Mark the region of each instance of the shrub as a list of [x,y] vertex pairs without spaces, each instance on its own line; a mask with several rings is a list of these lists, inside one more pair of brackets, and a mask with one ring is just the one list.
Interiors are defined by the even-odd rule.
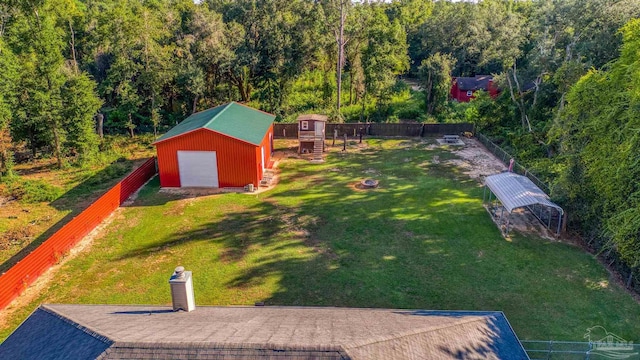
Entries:
[[16,177],[6,182],[5,194],[4,195],[15,199],[24,203],[50,202],[55,200],[61,196],[64,190],[56,186],[52,185],[40,180],[27,180]]

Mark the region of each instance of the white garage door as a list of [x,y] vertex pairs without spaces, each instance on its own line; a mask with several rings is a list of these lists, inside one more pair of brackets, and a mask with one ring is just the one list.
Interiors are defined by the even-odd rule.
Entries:
[[217,160],[215,151],[177,151],[180,180],[181,187],[219,187],[218,178]]

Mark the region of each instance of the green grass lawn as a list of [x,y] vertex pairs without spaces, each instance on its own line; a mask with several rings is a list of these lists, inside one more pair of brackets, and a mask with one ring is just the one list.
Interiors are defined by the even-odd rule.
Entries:
[[[197,305],[252,304],[262,300],[268,305],[299,305],[432,309],[503,310],[521,339],[582,341],[587,328],[598,324],[630,341],[640,341],[640,305],[610,279],[605,269],[590,255],[573,246],[516,234],[509,242],[503,238],[482,206],[482,187],[443,162],[454,156],[444,150],[428,148],[428,143],[410,140],[368,140],[366,148],[345,153],[331,152],[325,164],[312,164],[304,160],[286,158],[280,163],[281,179],[276,189],[256,195],[228,193],[195,198],[159,193],[157,178],[144,188],[136,202],[121,212],[101,238],[96,239],[90,251],[66,263],[48,289],[38,299],[16,313],[0,333],[2,339],[40,303],[171,304],[168,279],[175,266],[182,265],[193,272]],[[379,189],[362,191],[352,186],[368,176],[380,180]],[[435,154],[441,159],[439,164],[430,161]]]

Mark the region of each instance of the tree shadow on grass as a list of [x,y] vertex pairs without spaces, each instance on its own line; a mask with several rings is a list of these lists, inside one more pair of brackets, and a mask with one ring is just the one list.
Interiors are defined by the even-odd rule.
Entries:
[[[229,266],[216,281],[216,290],[207,289],[196,293],[201,304],[216,305],[219,297],[210,291],[230,292],[222,298],[242,299],[243,304],[254,301],[272,305],[370,307],[377,308],[473,310],[503,310],[521,323],[553,311],[577,311],[578,305],[567,304],[556,293],[596,295],[595,290],[563,291],[567,287],[586,288],[580,280],[569,283],[559,280],[548,265],[561,262],[568,253],[554,245],[541,246],[524,241],[505,242],[481,205],[482,191],[472,180],[456,174],[443,178],[439,172],[447,170],[431,160],[441,151],[417,148],[409,151],[403,149],[341,154],[331,153],[324,164],[311,164],[304,160],[283,161],[278,187],[259,196],[260,201],[232,207],[218,218],[201,220],[192,228],[162,236],[153,244],[131,250],[120,258],[143,262],[153,260],[154,252],[180,254],[190,251],[188,244],[198,242],[215,244],[213,252],[190,264],[195,277],[219,266]],[[365,191],[354,187],[365,177],[376,177],[381,187]],[[161,193],[156,201],[151,188],[148,200],[142,196],[142,204],[166,203],[166,196]],[[544,294],[553,291],[553,296],[538,304],[533,294]],[[452,355],[466,356],[465,349],[451,348]],[[209,199],[206,206],[216,206],[214,199]],[[521,309],[522,301],[532,306]],[[547,278],[549,282],[541,283],[539,278]],[[527,332],[545,332],[538,328]],[[206,245],[197,251],[208,251]]]
[[[225,286],[232,291],[255,286],[276,275],[280,278],[278,288],[270,297],[259,300],[272,305],[316,305],[370,307],[432,308],[433,304],[424,300],[437,297],[431,280],[440,276],[442,258],[449,256],[450,248],[443,246],[448,241],[458,241],[456,231],[449,231],[464,213],[459,214],[446,199],[450,197],[471,197],[468,186],[460,185],[459,189],[450,182],[424,180],[424,170],[417,169],[411,161],[403,161],[408,157],[421,161],[428,160],[432,153],[420,149],[410,152],[397,151],[382,154],[378,151],[362,154],[339,155],[321,166],[312,165],[302,160],[284,165],[297,167],[295,171],[283,171],[278,187],[265,195],[264,200],[240,211],[228,211],[220,219],[204,222],[191,229],[170,234],[151,244],[136,248],[121,256],[118,260],[143,259],[157,252],[195,242],[209,242],[221,245],[222,253],[213,255],[222,263],[240,263],[252,256],[252,262],[235,277],[227,279]],[[359,191],[353,187],[371,167],[380,173],[381,188],[368,191]],[[440,228],[426,236],[424,229],[431,226]],[[438,307],[444,307],[455,306],[438,299]],[[141,204],[157,203],[142,196]],[[158,203],[166,202],[166,196],[160,193]],[[254,252],[259,247],[269,251]]]
[[135,249],[116,259],[123,260],[131,258],[144,258],[162,250],[193,242],[209,241],[224,244],[225,251],[220,256],[221,261],[238,261],[244,257],[253,245],[267,245],[280,232],[285,231],[285,224],[278,218],[279,212],[274,206],[268,203],[262,203],[248,211],[238,212],[230,212],[224,215],[222,219],[201,224],[187,231],[175,232],[166,237],[147,245]]

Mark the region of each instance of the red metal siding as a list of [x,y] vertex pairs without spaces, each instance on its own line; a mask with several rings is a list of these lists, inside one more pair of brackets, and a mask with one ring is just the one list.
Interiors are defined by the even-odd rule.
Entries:
[[451,88],[450,93],[451,98],[456,100],[460,102],[468,102],[474,97],[472,96],[467,96],[467,92],[468,91],[459,89],[458,84],[458,82],[456,78],[452,78],[452,80],[453,84]]
[[161,187],[180,187],[179,171],[177,157],[177,151],[216,151],[219,187],[240,187],[250,183],[257,187],[260,179],[260,172],[255,172],[261,161],[260,153],[256,156],[256,150],[260,151],[259,147],[206,129],[200,129],[156,144],[158,159],[158,165]]
[[33,251],[6,272],[0,276],[0,310],[8,305],[43,273],[62,258],[74,245],[91,231],[117,208],[134,192],[156,173],[155,159],[151,158],[122,181],[117,184],[103,195],[96,201],[56,232]]
[[493,98],[495,99],[499,94],[499,90],[495,84],[494,80],[489,83],[488,89],[489,95]]

